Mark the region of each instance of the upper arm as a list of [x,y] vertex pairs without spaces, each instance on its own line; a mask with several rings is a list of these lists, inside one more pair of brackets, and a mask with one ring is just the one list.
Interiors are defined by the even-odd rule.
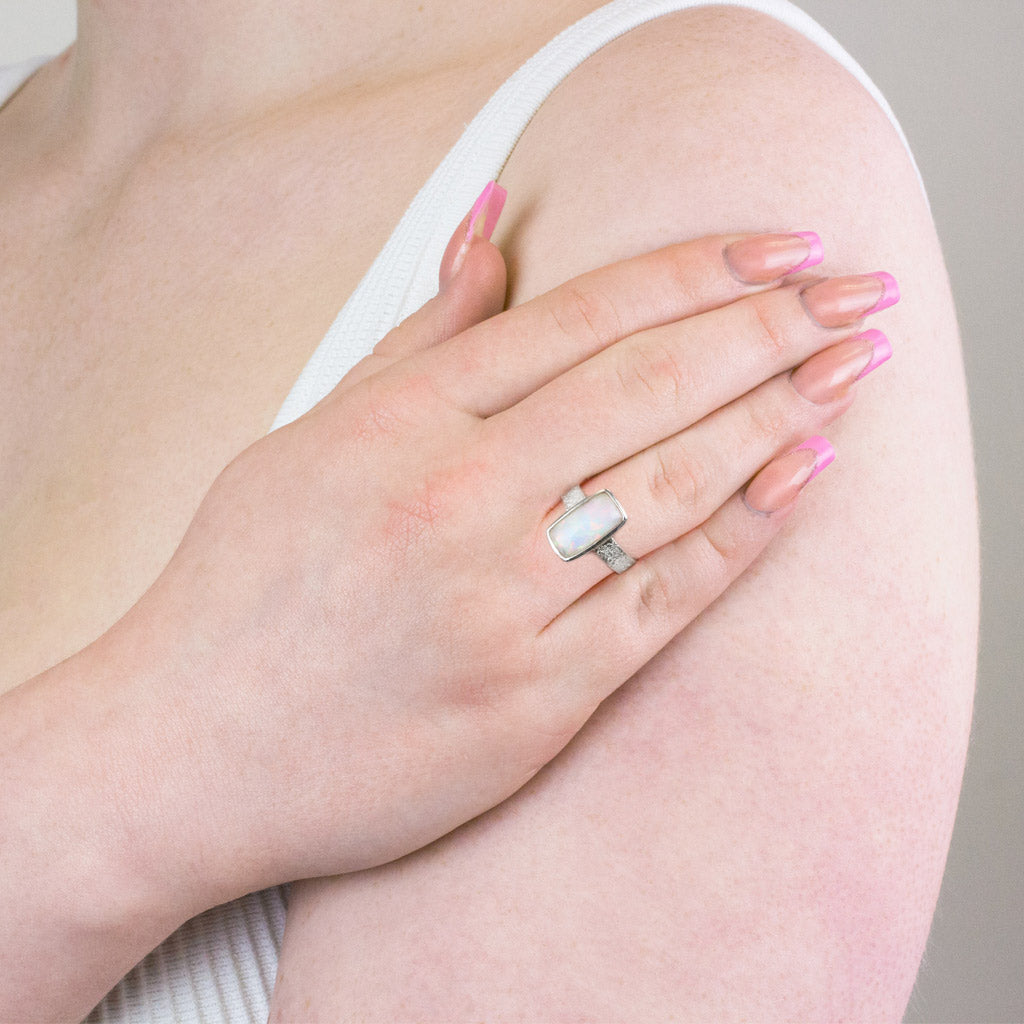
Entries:
[[853,408],[828,431],[839,460],[806,494],[781,534],[747,574],[600,709],[566,751],[514,798],[427,849],[380,870],[295,887],[275,1004],[279,1014],[370,1019],[556,1019],[897,1018],[909,996],[936,899],[959,790],[973,695],[977,605],[976,519],[969,425],[955,316],[934,230],[911,164],[886,117],[848,74],[802,38],[751,12],[721,8],[664,16],[604,48],[564,81],[531,123],[501,176],[510,196],[498,241],[509,257],[513,304],[593,266],[706,232],[814,229],[824,238],[828,274],[885,269],[897,276],[905,298],[879,321],[896,348],[892,363],[864,384]]

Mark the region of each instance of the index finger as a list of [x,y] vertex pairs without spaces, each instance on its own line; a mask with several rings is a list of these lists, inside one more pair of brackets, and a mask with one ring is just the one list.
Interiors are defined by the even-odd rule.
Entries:
[[670,246],[585,273],[517,307],[474,326],[422,356],[440,393],[459,409],[485,418],[507,409],[574,366],[629,335],[723,306],[743,297],[775,286],[784,278],[822,262],[822,241],[813,231],[786,234],[715,235]]

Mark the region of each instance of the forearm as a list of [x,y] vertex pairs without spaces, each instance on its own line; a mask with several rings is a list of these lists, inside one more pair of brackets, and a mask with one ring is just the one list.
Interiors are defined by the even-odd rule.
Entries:
[[169,764],[165,756],[167,719],[145,705],[146,687],[136,652],[121,637],[105,639],[0,698],[0,837],[0,900],[5,921],[0,933],[0,1020],[80,1019],[125,972],[178,925],[216,899],[186,856],[192,842],[183,813],[170,804],[171,788],[185,761]]

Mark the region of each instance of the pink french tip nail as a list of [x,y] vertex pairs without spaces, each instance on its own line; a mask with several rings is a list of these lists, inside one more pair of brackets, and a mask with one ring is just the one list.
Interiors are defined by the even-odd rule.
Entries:
[[882,332],[876,329],[869,329],[851,340],[866,340],[871,342],[873,346],[873,354],[871,360],[855,379],[860,380],[889,359],[893,353],[892,345],[888,337]]
[[807,481],[812,480],[835,460],[835,451],[831,444],[822,436],[812,436],[792,450],[797,451],[808,449],[814,450],[817,456],[813,470]]
[[806,259],[800,264],[792,269],[788,274],[794,274],[808,268],[822,263],[824,257],[823,244],[819,236],[814,232],[793,232],[796,236],[800,237],[808,243],[809,253]]
[[493,181],[489,181],[471,209],[466,238],[467,243],[475,234],[489,240],[493,234],[507,197],[507,190]]
[[877,303],[863,315],[868,316],[890,307],[900,300],[900,291],[896,279],[889,273],[882,271],[865,275],[878,279],[883,285],[883,292]]

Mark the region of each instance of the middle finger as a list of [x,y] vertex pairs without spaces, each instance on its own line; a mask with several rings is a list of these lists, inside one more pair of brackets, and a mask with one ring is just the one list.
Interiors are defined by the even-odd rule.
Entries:
[[571,369],[510,408],[485,422],[514,479],[530,480],[536,498],[545,501],[688,426],[825,347],[851,336],[864,317],[898,301],[899,291],[890,275],[879,273],[821,280],[811,285],[793,285],[737,301],[731,305],[633,335]]

